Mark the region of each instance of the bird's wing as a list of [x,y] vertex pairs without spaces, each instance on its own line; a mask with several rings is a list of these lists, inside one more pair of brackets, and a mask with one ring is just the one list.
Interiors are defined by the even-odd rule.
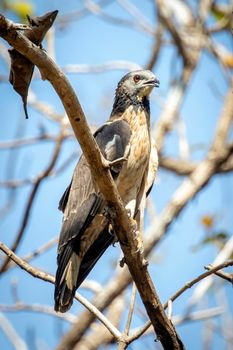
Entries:
[[[98,211],[103,201],[101,194],[96,189],[92,181],[91,172],[88,164],[84,156],[81,157],[75,169],[71,183],[60,200],[59,207],[64,212],[64,216],[62,228],[60,236],[58,252],[70,241],[81,235],[90,224]],[[118,120],[110,123],[107,123],[97,130],[94,135],[102,153],[107,160],[112,161],[125,156],[131,135],[129,124],[123,120]],[[111,169],[113,176],[117,176],[121,169],[122,164],[119,163]]]
[[[75,291],[77,287],[90,271],[98,259],[107,248],[112,241],[112,237],[108,236],[108,220],[100,214],[103,207],[103,198],[93,183],[89,166],[84,156],[81,157],[75,169],[71,183],[63,195],[59,204],[60,209],[64,212],[63,224],[61,230],[58,248],[58,256],[57,260],[58,266],[56,274],[55,291],[55,310],[63,312],[67,311],[71,306]],[[116,121],[107,123],[102,127],[96,131],[94,135],[102,153],[107,160],[112,161],[124,157],[128,152],[129,144],[131,133],[129,125],[125,120],[117,120]],[[122,163],[117,163],[111,170],[114,177],[117,177],[122,167]],[[86,251],[80,251],[82,237],[84,242],[87,242]],[[84,256],[84,261],[82,265],[82,256]],[[79,268],[81,273],[79,278]]]

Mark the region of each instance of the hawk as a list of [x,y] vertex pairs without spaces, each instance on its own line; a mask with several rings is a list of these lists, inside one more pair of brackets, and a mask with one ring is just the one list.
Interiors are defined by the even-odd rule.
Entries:
[[[159,82],[155,75],[149,70],[138,70],[126,74],[120,81],[117,87],[112,111],[109,120],[93,134],[104,157],[109,161],[111,173],[128,214],[138,223],[138,229],[140,232],[140,208],[153,183],[157,167],[157,154],[151,140],[150,131],[150,113],[149,96],[153,88],[159,86]],[[65,312],[71,307],[76,290],[108,247],[115,242],[116,238],[109,220],[107,206],[102,195],[93,181],[88,163],[82,154],[75,169],[72,180],[59,202],[59,208],[64,214],[58,247],[57,268],[55,284],[55,311]]]

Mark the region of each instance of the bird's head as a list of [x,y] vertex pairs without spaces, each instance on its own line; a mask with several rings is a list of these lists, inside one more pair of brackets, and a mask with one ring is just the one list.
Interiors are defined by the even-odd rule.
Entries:
[[130,97],[136,98],[139,101],[146,97],[148,97],[154,87],[159,87],[159,81],[157,78],[151,71],[147,70],[136,70],[138,71],[133,71],[127,74],[122,78],[118,84],[118,86],[116,92],[116,96],[118,93],[121,94],[123,93]]
[[131,106],[135,108],[143,108],[149,113],[150,108],[149,105],[149,95],[154,87],[159,87],[159,81],[156,77],[151,71],[147,70],[137,70],[129,73],[124,76],[119,82],[116,90],[114,103],[111,115],[111,118],[121,115]]

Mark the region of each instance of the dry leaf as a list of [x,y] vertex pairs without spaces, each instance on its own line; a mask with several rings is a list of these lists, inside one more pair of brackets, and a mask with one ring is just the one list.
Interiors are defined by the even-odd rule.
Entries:
[[[34,64],[15,49],[10,49],[9,52],[11,60],[11,68],[9,78],[9,80],[13,87],[22,98],[26,119],[28,118],[27,105],[27,101],[28,91],[34,69]],[[58,11],[50,12],[40,17],[33,17],[27,16],[28,18],[29,26],[32,28],[25,30],[23,34],[36,45],[41,45],[42,41],[44,38],[47,32],[52,25],[57,15]]]

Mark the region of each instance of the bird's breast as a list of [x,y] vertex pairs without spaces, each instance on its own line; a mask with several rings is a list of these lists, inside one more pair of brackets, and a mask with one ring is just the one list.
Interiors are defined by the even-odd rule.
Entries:
[[117,181],[118,190],[124,202],[127,202],[133,199],[137,194],[140,189],[143,177],[148,166],[149,161],[151,144],[150,143],[149,118],[147,114],[143,109],[135,111],[133,107],[130,107],[126,114],[124,118],[129,124],[132,132],[130,140],[130,149],[129,154]]

